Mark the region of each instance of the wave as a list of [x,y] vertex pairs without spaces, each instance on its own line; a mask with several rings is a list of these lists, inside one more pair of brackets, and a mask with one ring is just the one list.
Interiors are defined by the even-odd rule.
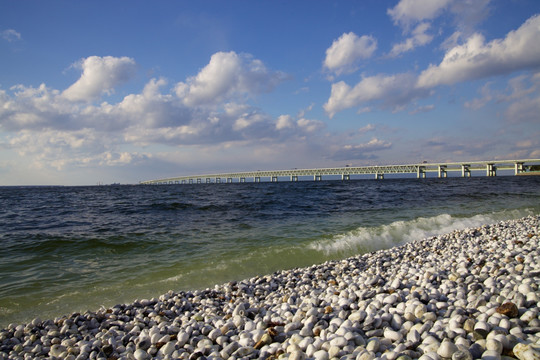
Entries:
[[410,242],[444,234],[457,230],[461,230],[491,224],[504,220],[516,219],[535,214],[534,209],[516,209],[514,210],[506,210],[485,214],[481,214],[465,217],[453,216],[449,214],[442,214],[431,217],[420,217],[412,220],[402,221],[395,221],[389,224],[372,227],[360,227],[347,233],[335,235],[330,238],[315,241],[309,244],[308,248],[322,253],[329,257],[346,256],[354,254],[365,253],[388,248]]

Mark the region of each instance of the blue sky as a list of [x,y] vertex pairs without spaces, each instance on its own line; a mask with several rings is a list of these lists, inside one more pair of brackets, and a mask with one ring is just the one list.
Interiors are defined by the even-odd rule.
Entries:
[[462,161],[540,157],[540,2],[532,0],[264,1],[0,1],[0,185],[130,183],[164,177],[221,172],[356,165],[417,163],[424,161]]

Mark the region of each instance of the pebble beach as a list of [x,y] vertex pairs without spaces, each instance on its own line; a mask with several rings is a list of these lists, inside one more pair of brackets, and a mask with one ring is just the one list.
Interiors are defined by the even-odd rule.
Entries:
[[157,298],[136,300],[132,303],[47,320],[37,318],[27,324],[11,324],[0,332],[0,359],[190,359],[317,359],[385,359],[390,360],[427,359],[540,359],[540,216],[530,216],[522,219],[506,221],[411,242],[401,246],[300,269],[287,270],[195,291],[169,292]]

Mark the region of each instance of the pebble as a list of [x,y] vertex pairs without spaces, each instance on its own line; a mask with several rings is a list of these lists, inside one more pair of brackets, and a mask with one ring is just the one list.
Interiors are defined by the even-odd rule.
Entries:
[[294,269],[225,284],[202,290],[166,293],[158,298],[136,300],[132,303],[48,320],[34,319],[28,324],[10,324],[0,331],[0,359],[64,358],[69,359],[164,359],[199,360],[213,359],[368,360],[376,359],[393,360],[437,360],[508,359],[512,353],[519,360],[540,360],[539,278],[540,274],[540,217],[530,216],[519,220],[505,221],[475,229],[466,229],[343,260],[332,261],[302,269]]

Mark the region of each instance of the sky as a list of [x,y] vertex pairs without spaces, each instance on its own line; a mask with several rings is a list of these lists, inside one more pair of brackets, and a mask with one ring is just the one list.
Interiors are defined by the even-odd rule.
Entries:
[[237,171],[346,166],[404,164],[433,162],[540,158],[540,1],[535,0],[255,1],[142,1],[0,0],[0,185],[94,185],[100,183],[130,183],[167,177]]

